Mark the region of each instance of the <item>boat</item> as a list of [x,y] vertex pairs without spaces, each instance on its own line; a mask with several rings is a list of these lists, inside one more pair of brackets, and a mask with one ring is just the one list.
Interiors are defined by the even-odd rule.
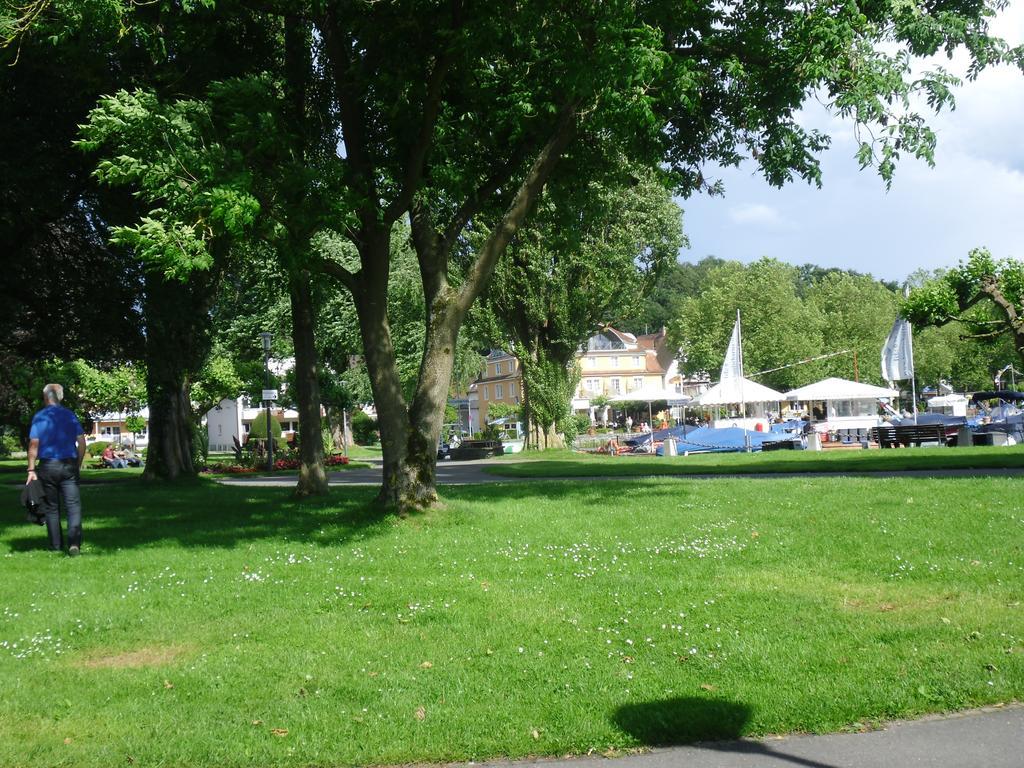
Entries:
[[525,436],[521,423],[515,417],[505,417],[488,422],[488,426],[495,428],[497,432],[497,438],[501,443],[504,454],[518,453],[523,451]]
[[[979,408],[979,416],[972,428],[974,432],[974,444],[1003,445],[1012,445],[1024,443],[1024,414],[1021,410],[1021,405],[1024,401],[1024,393],[1010,390],[992,390],[973,393],[970,403]],[[992,401],[998,401],[997,405],[990,407],[983,405]]]

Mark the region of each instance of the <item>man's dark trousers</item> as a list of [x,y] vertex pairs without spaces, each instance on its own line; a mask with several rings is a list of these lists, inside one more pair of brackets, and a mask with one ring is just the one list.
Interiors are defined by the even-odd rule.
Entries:
[[82,512],[78,479],[78,459],[43,459],[38,462],[37,475],[43,487],[45,499],[43,505],[49,539],[49,549],[58,551],[62,549],[62,534],[58,501],[63,500],[67,517],[68,537],[68,545],[81,547],[82,539]]

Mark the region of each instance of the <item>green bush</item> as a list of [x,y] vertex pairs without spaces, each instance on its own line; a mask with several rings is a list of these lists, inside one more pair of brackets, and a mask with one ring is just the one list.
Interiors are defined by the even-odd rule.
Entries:
[[371,418],[361,410],[356,410],[352,416],[351,425],[354,441],[360,445],[373,445],[377,443],[379,438],[377,433],[378,425],[376,420]]
[[566,418],[558,422],[556,426],[557,430],[562,433],[567,444],[571,443],[578,435],[586,432],[590,425],[589,417],[583,414],[571,414]]
[[[251,424],[246,444],[251,449],[256,446],[254,442],[251,446],[250,441],[264,442],[267,437],[267,430],[266,428],[267,416],[265,411],[261,411],[254,419]],[[274,439],[275,450],[280,452],[287,448],[286,442],[282,438],[282,429],[280,424],[272,414],[270,418],[271,429]]]
[[193,466],[197,471],[205,467],[208,457],[209,439],[209,435],[207,427],[193,422],[191,434],[191,453]]
[[4,432],[0,434],[0,458],[8,458],[14,453],[23,450],[16,435],[8,432]]
[[490,422],[511,417],[517,420],[521,420],[521,410],[520,406],[510,404],[502,402],[494,402],[489,405],[487,411],[487,420]]
[[87,445],[87,452],[89,456],[94,458],[101,455],[106,448],[111,444],[109,441],[97,441]]

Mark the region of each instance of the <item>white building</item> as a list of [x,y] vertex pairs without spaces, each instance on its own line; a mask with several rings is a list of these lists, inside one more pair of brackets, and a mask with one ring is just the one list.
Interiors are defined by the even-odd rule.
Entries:
[[[254,420],[266,410],[262,407],[246,407],[246,398],[242,397],[235,399],[224,399],[206,414],[210,451],[229,451],[234,449],[234,441],[244,444]],[[298,413],[293,409],[286,409],[275,405],[270,409],[273,416],[282,426],[282,438],[287,441],[292,441],[298,430]]]

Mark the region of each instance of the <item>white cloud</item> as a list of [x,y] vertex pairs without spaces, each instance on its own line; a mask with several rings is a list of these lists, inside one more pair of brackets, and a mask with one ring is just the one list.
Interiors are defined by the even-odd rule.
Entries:
[[[822,158],[823,186],[821,190],[797,181],[778,191],[765,183],[752,163],[707,174],[724,179],[725,198],[696,197],[682,202],[692,248],[684,257],[693,261],[709,254],[748,262],[767,255],[795,264],[811,263],[852,269],[899,281],[916,269],[954,266],[974,246],[988,246],[996,256],[1024,257],[1024,112],[1024,74],[1007,66],[985,71],[975,82],[965,82],[957,92],[957,109],[929,119],[939,135],[935,169],[911,158],[901,160],[890,192],[873,170],[859,171],[855,158],[856,143],[849,123],[840,122],[812,100],[802,112],[801,123],[826,131],[833,139],[832,148]],[[994,30],[1014,44],[1024,40],[1024,5],[1021,1],[1001,16]],[[944,62],[952,72],[962,74],[962,61]]]
[[756,203],[750,203],[731,208],[729,212],[729,217],[734,223],[741,224],[766,225],[772,227],[780,227],[785,225],[775,208],[764,204]]

